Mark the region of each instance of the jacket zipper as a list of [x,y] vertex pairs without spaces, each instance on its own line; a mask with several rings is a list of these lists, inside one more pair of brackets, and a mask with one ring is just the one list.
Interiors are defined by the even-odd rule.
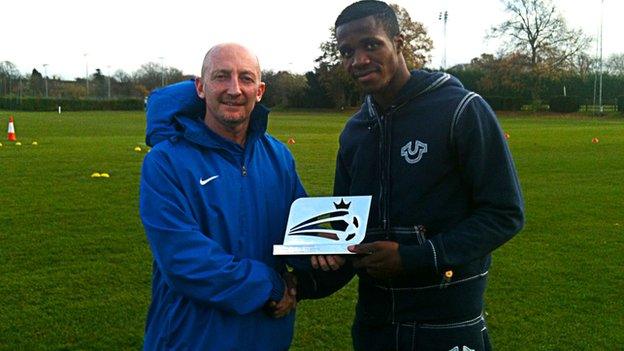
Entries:
[[241,176],[246,177],[248,172],[247,169],[246,165],[248,162],[250,151],[251,146],[252,148],[251,141],[252,141],[250,136],[248,136],[247,141],[247,145],[243,151],[242,157],[241,160]]

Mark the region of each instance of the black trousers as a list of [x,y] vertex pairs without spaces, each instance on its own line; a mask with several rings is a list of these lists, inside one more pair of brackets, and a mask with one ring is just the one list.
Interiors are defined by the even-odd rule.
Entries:
[[352,328],[353,347],[357,351],[402,351],[406,350],[439,351],[490,351],[491,347],[484,318],[482,315],[471,319],[451,323],[431,324],[409,322],[381,325],[369,325],[355,321]]

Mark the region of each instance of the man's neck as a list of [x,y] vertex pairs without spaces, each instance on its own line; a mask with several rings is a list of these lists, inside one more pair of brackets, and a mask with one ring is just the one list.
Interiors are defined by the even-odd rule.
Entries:
[[398,96],[399,91],[405,86],[409,80],[411,76],[406,66],[404,66],[399,69],[386,87],[386,88],[378,92],[372,94],[372,95],[376,103],[384,110],[388,108]]
[[233,126],[227,126],[217,122],[213,119],[209,118],[205,118],[204,121],[205,125],[214,132],[224,138],[232,141],[244,148],[247,136],[249,121],[244,122]]

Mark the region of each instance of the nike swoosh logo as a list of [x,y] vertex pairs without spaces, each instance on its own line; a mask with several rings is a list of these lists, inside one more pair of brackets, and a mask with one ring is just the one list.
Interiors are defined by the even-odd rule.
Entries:
[[219,175],[216,175],[206,179],[199,178],[201,179],[199,181],[201,186],[205,185],[211,181],[219,177]]

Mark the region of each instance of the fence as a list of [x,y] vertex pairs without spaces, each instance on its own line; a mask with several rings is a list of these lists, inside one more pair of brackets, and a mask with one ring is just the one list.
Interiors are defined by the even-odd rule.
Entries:
[[57,111],[59,106],[65,111],[111,110],[144,110],[144,100],[135,98],[117,99],[68,99],[46,98],[34,98],[30,97],[26,98],[14,97],[2,97],[0,100],[0,109],[28,111]]

